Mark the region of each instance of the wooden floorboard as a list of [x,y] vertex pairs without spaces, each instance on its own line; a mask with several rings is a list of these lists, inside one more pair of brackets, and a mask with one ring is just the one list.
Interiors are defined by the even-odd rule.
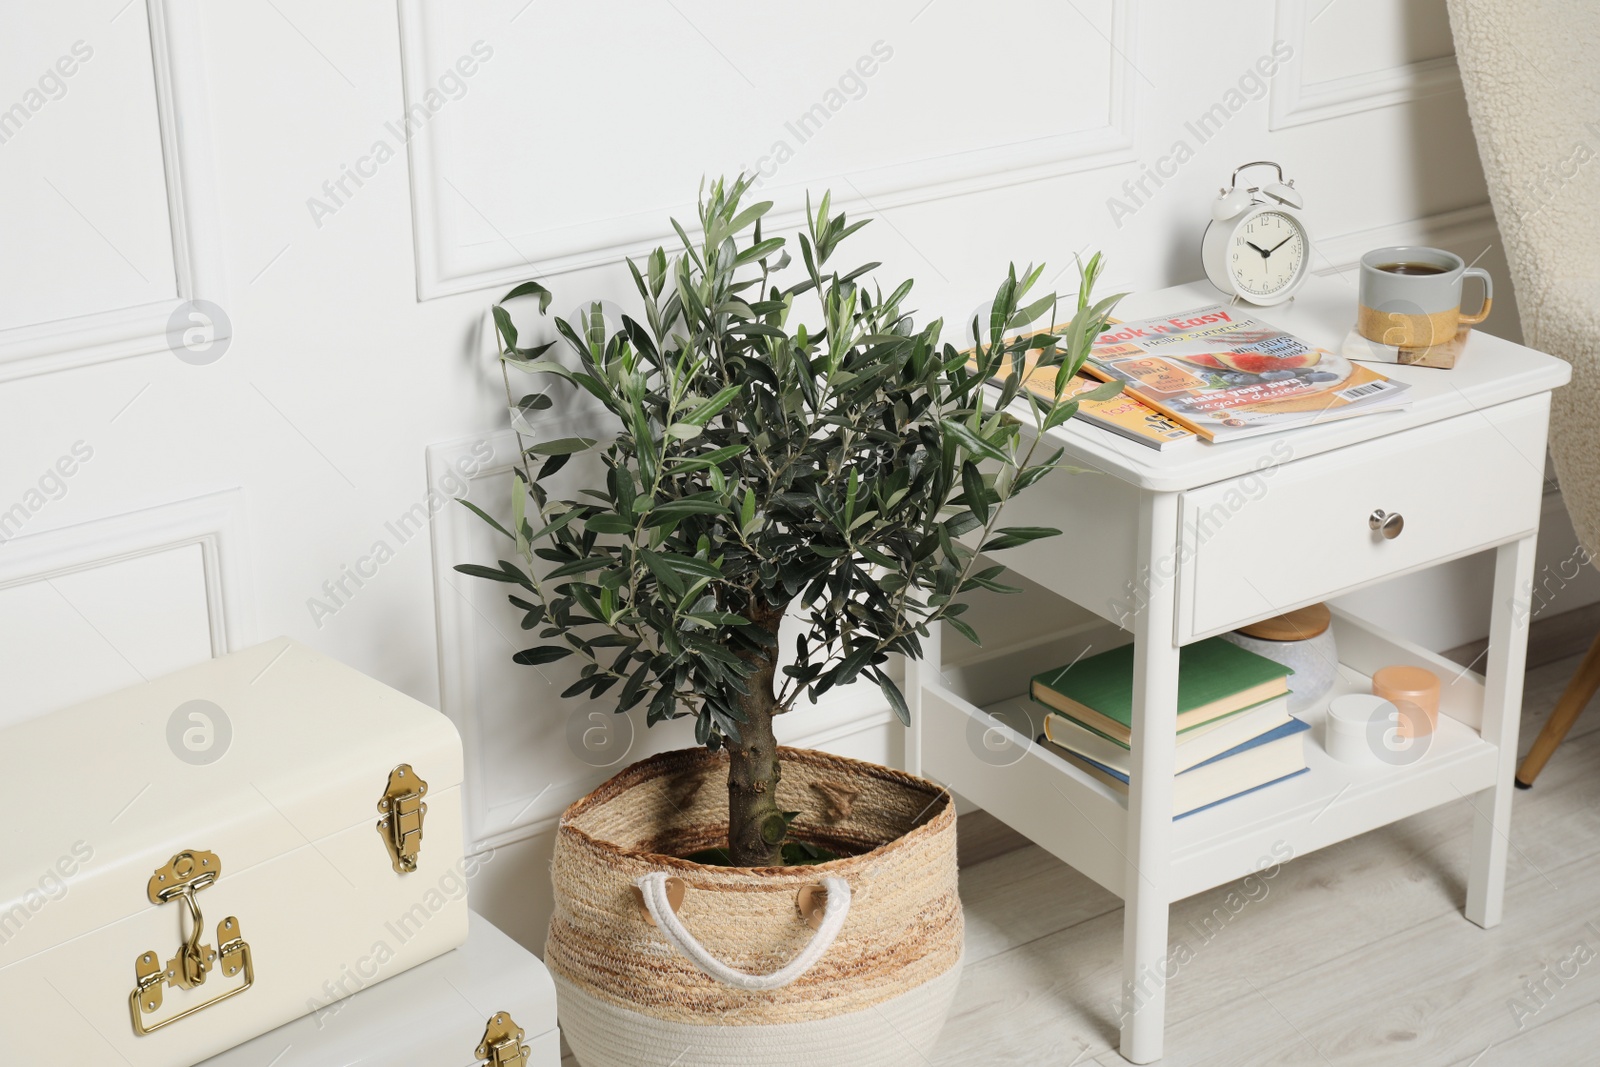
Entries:
[[963,868],[974,867],[986,861],[1027,846],[1032,842],[984,810],[977,810],[959,817],[957,828],[958,862]]
[[1471,1058],[1459,1061],[1454,1067],[1531,1067],[1539,1065],[1591,1064],[1600,1059],[1597,1041],[1600,1037],[1600,1004],[1591,1001],[1576,1009],[1535,1026],[1530,1026]]
[[[1530,629],[1526,667],[1531,669],[1585,652],[1600,631],[1600,602],[1558,614],[1541,616],[1533,620]],[[1446,657],[1464,665],[1473,666],[1481,672],[1483,659],[1489,646],[1486,637],[1441,653]]]

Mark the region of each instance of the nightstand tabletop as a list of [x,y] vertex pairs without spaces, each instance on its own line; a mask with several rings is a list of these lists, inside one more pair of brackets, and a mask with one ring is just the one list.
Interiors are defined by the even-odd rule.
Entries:
[[[1455,368],[1447,370],[1412,366],[1378,365],[1384,374],[1410,385],[1412,402],[1407,409],[1352,417],[1223,444],[1209,444],[1196,439],[1164,450],[1152,449],[1075,419],[1050,433],[1067,451],[1066,462],[1099,470],[1145,489],[1176,492],[1240,475],[1278,461],[1273,443],[1288,439],[1298,459],[1559,388],[1571,378],[1570,366],[1560,359],[1476,330]],[[1355,319],[1356,293],[1353,277],[1313,276],[1295,299],[1284,305],[1262,308],[1240,304],[1243,311],[1314,344],[1337,352]],[[1213,303],[1228,303],[1228,298],[1208,282],[1199,281],[1162,290],[1131,295],[1117,309],[1118,318],[1131,319],[1174,313]],[[1528,459],[1542,468],[1542,455]]]

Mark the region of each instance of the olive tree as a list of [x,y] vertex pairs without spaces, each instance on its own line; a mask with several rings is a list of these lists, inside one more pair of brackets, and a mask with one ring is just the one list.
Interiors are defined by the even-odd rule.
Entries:
[[[769,203],[743,204],[750,178],[701,187],[698,237],[672,221],[681,247],[629,264],[641,304],[609,333],[596,305],[573,322],[556,318],[557,341],[523,348],[507,303],[533,299],[545,315],[552,294],[535,281],[516,286],[492,309],[504,368],[557,379],[595,398],[614,421],[614,436],[545,440],[522,430],[509,528],[470,505],[514,545],[513,559],[456,570],[516,587],[508,598],[542,640],[513,658],[531,666],[577,656],[582,672],[563,695],[611,699],[619,713],[646,704],[648,724],[692,716],[697,743],[728,750],[728,858],[737,866],[781,866],[790,818],[776,799],[781,770],[773,732],[776,717],[864,676],[877,684],[902,722],[910,722],[906,699],[888,671],[891,654],[914,657],[939,621],[977,642],[963,615],[972,590],[1006,591],[1002,568],[980,555],[1053,535],[1054,529],[998,525],[1007,502],[1060,464],[1044,432],[1073,416],[1078,401],[1062,397],[1117,298],[1091,302],[1100,257],[1083,264],[1071,323],[1056,328],[1057,297],[1032,294],[1044,267],[1007,272],[986,318],[974,317],[965,351],[943,341],[940,320],[917,326],[906,306],[911,280],[885,293],[871,278],[877,262],[837,269],[841,244],[865,224],[809,201],[795,265],[783,237],[762,234]],[[606,474],[572,499],[554,499],[542,483],[577,453],[597,450]],[[551,391],[514,398],[505,374],[512,409],[530,413],[553,405]],[[1042,396],[1022,386],[1025,361],[1054,383]],[[788,617],[797,631],[783,658],[779,625]],[[571,350],[565,362],[549,352],[559,344]]]

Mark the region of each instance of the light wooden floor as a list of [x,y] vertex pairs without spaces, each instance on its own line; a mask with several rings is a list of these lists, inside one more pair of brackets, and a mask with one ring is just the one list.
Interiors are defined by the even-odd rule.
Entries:
[[[1465,799],[1287,863],[1272,880],[1220,888],[1173,906],[1171,957],[1183,961],[1167,988],[1166,1065],[1233,1067],[1300,1064],[1505,1067],[1600,1064],[1600,712],[1591,707],[1531,790],[1516,795],[1504,922],[1485,932],[1462,917],[1472,815]],[[967,963],[956,1005],[932,1062],[940,1067],[996,1064],[1117,1067],[1126,1063],[1115,1051],[1123,912],[1119,900],[1042,851],[1003,832],[970,834],[961,884],[967,922]],[[1530,744],[1577,663],[1573,656],[1530,670],[1524,705],[1522,748]],[[1543,984],[1542,1002],[1529,993],[1528,979]]]

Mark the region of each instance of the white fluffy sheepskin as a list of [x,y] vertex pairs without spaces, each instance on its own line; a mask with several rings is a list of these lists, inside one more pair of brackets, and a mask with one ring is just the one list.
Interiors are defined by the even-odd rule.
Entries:
[[1526,344],[1572,363],[1572,382],[1554,393],[1551,444],[1564,498],[1581,542],[1592,558],[1600,556],[1600,62],[1594,49],[1600,44],[1600,0],[1447,0],[1458,60],[1489,191],[1509,262]]

